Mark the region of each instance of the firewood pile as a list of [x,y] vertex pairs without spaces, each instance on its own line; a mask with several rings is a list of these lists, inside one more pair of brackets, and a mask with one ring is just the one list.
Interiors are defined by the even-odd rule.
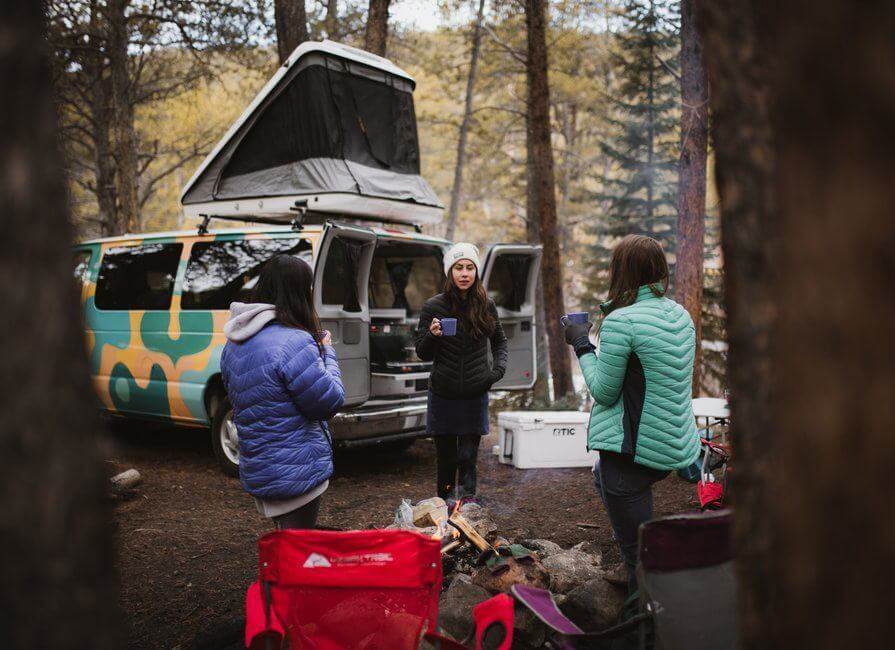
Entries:
[[[601,555],[595,543],[585,542],[567,550],[551,541],[542,539],[509,540],[502,536],[498,526],[486,508],[476,503],[458,502],[450,506],[442,499],[434,497],[413,504],[403,501],[391,527],[410,529],[441,541],[444,579],[440,601],[440,621],[445,632],[461,641],[472,632],[472,608],[495,594],[509,591],[513,584],[526,584],[551,590],[562,610],[583,629],[594,630],[605,629],[615,623],[625,598],[625,575],[621,566],[604,567]],[[546,627],[528,611],[517,607],[513,648],[541,648],[547,641]]]

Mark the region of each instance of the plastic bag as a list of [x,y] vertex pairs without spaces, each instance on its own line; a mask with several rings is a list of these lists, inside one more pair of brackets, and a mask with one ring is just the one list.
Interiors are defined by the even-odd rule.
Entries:
[[400,504],[396,510],[394,522],[393,526],[400,529],[415,530],[413,519],[413,511],[410,499],[402,499]]

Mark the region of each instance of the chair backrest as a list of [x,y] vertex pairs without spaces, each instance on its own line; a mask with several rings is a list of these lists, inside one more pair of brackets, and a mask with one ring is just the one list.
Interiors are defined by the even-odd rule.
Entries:
[[655,647],[665,650],[723,650],[735,648],[737,639],[736,598],[737,589],[732,540],[732,510],[670,516],[649,521],[640,526],[640,557],[638,569],[638,581],[642,605],[652,611],[656,641]]
[[250,588],[247,600],[247,645],[252,646],[253,639],[263,639],[266,634],[285,634],[293,648],[388,650],[417,647],[424,632],[436,630],[438,597],[442,580],[439,542],[413,532],[396,530],[378,530],[342,532],[287,530],[269,533],[259,540],[259,582]]

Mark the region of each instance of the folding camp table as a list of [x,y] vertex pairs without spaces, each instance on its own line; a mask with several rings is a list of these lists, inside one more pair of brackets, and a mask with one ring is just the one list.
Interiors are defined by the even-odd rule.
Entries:
[[[714,438],[712,427],[729,425],[730,415],[727,399],[702,397],[693,399],[692,404],[693,410],[700,436],[708,441]],[[702,419],[704,427],[700,427],[700,419]]]

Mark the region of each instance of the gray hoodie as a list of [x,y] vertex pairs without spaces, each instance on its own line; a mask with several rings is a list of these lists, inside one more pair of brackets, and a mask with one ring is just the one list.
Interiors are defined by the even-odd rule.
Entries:
[[252,304],[236,302],[230,304],[230,318],[224,326],[223,331],[228,340],[238,343],[249,339],[262,329],[266,324],[275,319],[276,314],[274,305],[263,303]]

